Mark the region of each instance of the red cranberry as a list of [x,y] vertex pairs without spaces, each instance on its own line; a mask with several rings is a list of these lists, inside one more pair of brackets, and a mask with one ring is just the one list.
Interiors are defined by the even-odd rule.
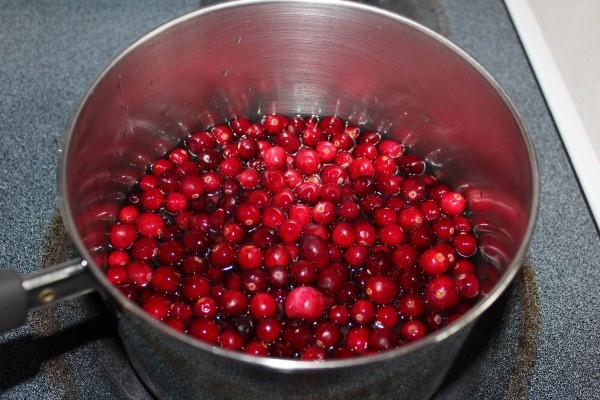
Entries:
[[157,256],[159,247],[158,246],[158,242],[156,239],[148,237],[141,237],[134,242],[129,251],[133,258],[137,260],[149,260]]
[[394,223],[395,224],[390,224],[383,227],[379,229],[377,236],[378,236],[380,242],[388,246],[393,247],[398,245],[403,242],[404,238],[404,233],[401,227]]
[[144,303],[143,308],[150,316],[157,320],[162,320],[168,317],[170,306],[169,300],[165,296],[161,295],[155,295],[151,297]]
[[306,322],[298,321],[294,321],[291,323],[286,325],[283,330],[283,340],[294,350],[300,352],[310,345],[314,340],[314,332],[311,326],[309,326]]
[[388,156],[392,158],[398,158],[403,154],[404,150],[402,144],[401,144],[394,140],[388,139],[383,139],[377,143],[377,150],[380,154]]
[[424,296],[429,306],[438,311],[445,311],[450,310],[458,305],[460,298],[458,290],[456,287],[452,278],[446,275],[442,275],[433,278],[427,283]]
[[217,313],[217,303],[212,297],[206,296],[200,298],[195,301],[192,308],[195,315],[199,317],[214,318]]
[[452,239],[452,244],[454,248],[458,254],[464,257],[470,257],[476,252],[477,248],[477,242],[476,238],[472,235],[468,233],[461,233],[457,235]]
[[233,316],[240,315],[246,312],[248,305],[248,301],[246,296],[243,292],[236,290],[226,290],[222,295],[218,301],[218,306],[221,313],[227,316]]
[[378,132],[374,131],[363,131],[357,139],[357,143],[365,143],[370,144],[377,145],[381,139],[381,135]]
[[306,321],[315,321],[319,319],[325,310],[325,300],[323,294],[316,289],[308,286],[301,286],[292,290],[288,295],[285,301],[285,312],[287,317],[291,319],[302,319]]
[[346,346],[353,350],[354,353],[359,354],[364,353],[368,347],[368,343],[371,331],[370,329],[364,326],[358,326],[350,329],[348,333],[344,342]]
[[112,226],[109,233],[109,241],[112,246],[117,249],[125,249],[130,247],[134,242],[137,237],[138,232],[135,225],[131,223],[121,222]]
[[369,159],[363,158],[353,160],[348,167],[347,171],[349,176],[352,180],[356,179],[361,176],[374,176],[376,172],[375,168]]
[[205,149],[214,148],[216,144],[216,141],[212,133],[204,131],[200,131],[192,134],[187,140],[186,143],[188,150],[192,153],[196,155],[202,150]]
[[296,169],[305,174],[312,174],[317,172],[321,166],[321,156],[316,151],[306,148],[301,148],[297,153],[294,160],[294,165]]
[[367,299],[357,299],[352,305],[350,309],[350,316],[354,322],[360,325],[367,325],[374,321],[376,309],[374,303]]
[[264,266],[268,269],[278,266],[286,267],[290,265],[291,259],[289,252],[286,247],[280,244],[273,245],[275,246],[267,248],[264,254]]
[[296,196],[293,191],[284,188],[273,194],[272,201],[272,205],[280,208],[285,211],[288,211],[290,207],[296,203]]
[[210,344],[216,345],[219,343],[220,335],[220,330],[218,326],[212,319],[206,318],[196,318],[191,320],[188,327],[188,331],[190,335],[197,338]]
[[276,309],[277,307],[275,299],[268,293],[263,292],[255,295],[251,298],[249,310],[252,316],[257,319],[261,319],[275,315]]
[[459,193],[450,191],[442,196],[440,203],[441,210],[446,214],[450,216],[455,216],[461,214],[464,210],[466,206],[466,200],[463,195]]
[[329,263],[330,259],[327,242],[323,239],[314,235],[307,235],[302,238],[299,245],[299,257],[315,265],[319,270]]
[[171,318],[174,318],[179,320],[186,324],[187,324],[192,317],[193,313],[192,307],[188,303],[181,301],[174,301],[171,305],[169,314]]
[[385,304],[390,302],[395,299],[399,292],[399,289],[396,283],[391,279],[382,275],[377,275],[368,279],[365,284],[365,294],[374,302],[378,304]]
[[118,217],[120,221],[130,223],[135,223],[136,220],[140,213],[139,209],[136,207],[132,205],[127,205],[123,207],[119,210],[119,212]]
[[461,296],[466,299],[470,300],[474,299],[478,297],[480,292],[481,286],[479,279],[475,274],[471,273],[461,273],[455,277],[454,282]]
[[418,209],[414,207],[408,207],[399,212],[398,221],[403,230],[409,232],[416,228],[424,223],[424,218],[422,212]]
[[251,245],[246,245],[239,248],[237,254],[237,264],[239,268],[246,270],[255,269],[260,267],[263,263],[263,258],[261,249],[257,246]]
[[127,269],[122,265],[114,265],[107,269],[106,274],[107,279],[115,286],[124,284],[128,282],[128,278]]
[[419,258],[418,261],[419,266],[430,276],[440,275],[446,272],[450,267],[451,263],[446,254],[437,247],[435,246],[431,248],[424,251]]
[[397,308],[392,305],[383,305],[377,308],[375,320],[375,326],[379,328],[386,328],[390,329],[395,327],[398,323],[400,319]]
[[242,349],[246,342],[242,335],[237,332],[237,331],[233,329],[229,329],[222,332],[220,339],[220,343],[221,347],[230,350],[234,350],[234,351]]
[[424,337],[427,333],[427,328],[424,323],[418,320],[412,320],[404,323],[401,328],[400,331],[403,340],[407,342],[411,342]]
[[157,175],[159,175],[163,172],[167,170],[171,170],[174,169],[174,163],[171,161],[167,159],[161,158],[156,161],[151,167],[152,172]]
[[424,173],[425,169],[425,164],[422,159],[415,155],[407,153],[398,158],[398,167],[401,173],[405,175],[420,175]]
[[158,251],[157,256],[157,260],[163,264],[174,265],[179,265],[185,256],[185,251],[182,244],[177,241],[168,241],[160,245]]
[[255,205],[249,202],[240,203],[236,209],[235,214],[236,220],[241,224],[246,227],[252,227],[256,226],[260,222],[261,214],[260,209]]
[[236,254],[234,247],[230,244],[226,242],[221,243],[217,244],[210,250],[209,259],[212,265],[217,268],[222,268],[235,264]]
[[425,311],[425,304],[420,296],[416,294],[412,293],[406,293],[399,298],[397,304],[398,310],[403,317],[407,319],[412,319],[419,318]]
[[108,265],[111,266],[123,266],[127,264],[131,261],[131,258],[127,252],[123,250],[114,250],[109,253],[107,260]]
[[355,159],[364,158],[372,162],[378,155],[377,149],[374,145],[367,143],[360,143],[353,147],[352,153]]
[[282,331],[282,325],[280,321],[275,318],[266,318],[259,321],[256,326],[255,330],[255,334],[257,338],[261,341],[266,343],[270,343],[275,341],[280,338]]
[[332,239],[335,244],[343,248],[351,247],[355,242],[356,238],[356,233],[353,225],[347,222],[340,222],[336,225],[335,225],[332,231]]

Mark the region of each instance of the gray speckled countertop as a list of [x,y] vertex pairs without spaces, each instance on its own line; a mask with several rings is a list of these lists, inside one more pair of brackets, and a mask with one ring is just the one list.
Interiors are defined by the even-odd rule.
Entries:
[[[532,136],[538,154],[542,185],[540,218],[524,268],[506,294],[480,320],[435,399],[588,399],[600,397],[600,335],[598,329],[600,240],[555,127],[502,1],[442,0],[420,1],[378,1],[370,2],[398,10],[443,33],[477,58],[503,85],[522,114]],[[0,221],[0,267],[13,267],[26,274],[74,256],[59,216],[56,183],[57,150],[66,122],[79,96],[98,71],[120,50],[137,37],[162,22],[198,8],[198,0],[61,1],[4,1],[0,5]],[[0,336],[0,397],[8,399],[121,398],[146,399],[150,396],[129,365],[117,337],[113,318],[95,293],[32,312],[26,326]]]

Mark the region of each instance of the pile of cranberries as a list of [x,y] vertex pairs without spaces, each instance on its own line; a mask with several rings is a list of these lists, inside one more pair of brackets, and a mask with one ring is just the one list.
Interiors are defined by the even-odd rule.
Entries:
[[452,322],[470,308],[480,295],[480,282],[470,257],[477,252],[477,241],[464,214],[467,199],[436,179],[420,157],[405,152],[401,143],[383,137],[377,132],[352,126],[335,116],[301,118],[270,114],[254,122],[244,117],[190,135],[183,144],[155,162],[121,208],[108,234],[109,248],[106,273],[109,280],[153,317],[177,330],[214,345],[254,355],[309,360],[329,360],[376,353],[413,341]]

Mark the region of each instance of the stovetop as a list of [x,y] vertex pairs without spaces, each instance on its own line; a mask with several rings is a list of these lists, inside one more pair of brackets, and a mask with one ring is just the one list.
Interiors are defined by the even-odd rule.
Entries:
[[[598,328],[600,239],[556,129],[507,12],[502,1],[438,0],[382,0],[369,3],[398,11],[442,33],[471,53],[496,77],[510,95],[529,128],[538,155],[542,186],[540,218],[524,267],[503,297],[479,320],[435,399],[500,399],[595,398],[600,392],[600,344]],[[64,0],[60,2],[4,2],[0,18],[0,196],[0,265],[26,274],[76,256],[59,217],[56,183],[57,151],[66,122],[76,102],[88,83],[117,52],[158,24],[198,8],[198,1],[131,0],[127,2]],[[95,293],[33,311],[25,327],[0,335],[0,397],[8,399],[152,399],[130,366],[117,336],[115,319]]]

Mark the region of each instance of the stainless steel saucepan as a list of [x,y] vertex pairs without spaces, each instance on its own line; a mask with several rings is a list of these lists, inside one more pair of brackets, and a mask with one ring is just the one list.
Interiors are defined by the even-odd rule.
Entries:
[[[160,398],[327,399],[426,399],[435,392],[477,318],[501,295],[516,274],[525,255],[534,229],[539,201],[539,179],[533,146],[523,123],[504,91],[484,68],[454,44],[417,23],[394,14],[356,2],[318,0],[264,1],[242,0],[204,8],[160,26],[124,50],[100,74],[80,99],[65,133],[58,174],[64,223],[82,258],[22,279],[12,270],[0,271],[0,317],[3,330],[25,322],[27,309],[86,291],[97,290],[118,316],[118,331],[133,366],[149,389]],[[467,194],[472,220],[482,248],[479,269],[485,297],[463,318],[420,341],[377,355],[321,363],[255,357],[213,347],[159,324],[121,294],[105,279],[106,231],[131,187],[153,160],[161,156],[195,130],[226,121],[237,115],[251,116],[276,112],[284,114],[335,114],[393,137],[435,166],[441,166],[442,178]]]

